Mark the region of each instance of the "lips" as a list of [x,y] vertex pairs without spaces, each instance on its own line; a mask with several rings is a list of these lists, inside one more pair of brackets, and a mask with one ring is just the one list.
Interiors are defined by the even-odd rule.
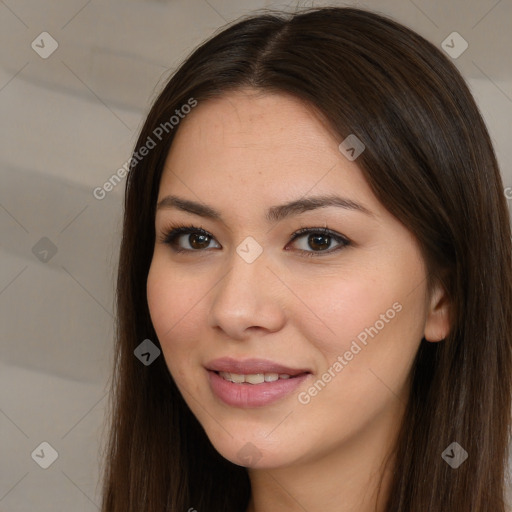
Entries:
[[311,372],[308,368],[294,368],[268,360],[255,358],[242,360],[237,360],[233,358],[226,357],[213,360],[205,365],[206,369],[211,371],[238,374],[268,374],[273,373],[290,375],[292,377]]
[[238,408],[251,408],[267,406],[295,392],[311,375],[306,373],[284,380],[280,379],[273,382],[265,382],[258,384],[236,383],[226,380],[213,371],[208,371],[209,383],[212,393],[225,404]]
[[294,368],[278,363],[262,359],[247,359],[242,361],[229,358],[221,358],[210,362],[206,366],[211,391],[224,403],[230,406],[240,408],[250,408],[267,406],[293,393],[310,377],[311,373],[308,369],[300,368]]

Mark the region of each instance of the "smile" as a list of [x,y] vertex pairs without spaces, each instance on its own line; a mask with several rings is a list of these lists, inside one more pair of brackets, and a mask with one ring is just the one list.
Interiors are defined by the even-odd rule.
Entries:
[[224,372],[219,372],[219,375],[226,380],[235,383],[239,384],[244,383],[253,384],[260,384],[264,382],[274,382],[280,379],[284,379],[285,380],[291,377],[289,374],[267,373],[247,374],[240,374]]
[[213,394],[225,404],[233,407],[242,408],[255,408],[269,405],[292,394],[311,374],[309,373],[304,373],[292,376],[287,374],[268,373],[250,374],[238,374],[208,370],[210,388]]

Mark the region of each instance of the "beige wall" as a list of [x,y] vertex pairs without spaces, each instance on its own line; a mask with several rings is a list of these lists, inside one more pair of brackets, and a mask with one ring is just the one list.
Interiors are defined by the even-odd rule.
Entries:
[[[98,1],[76,0],[38,2],[9,0],[0,4],[0,117],[3,131],[0,139],[2,264],[0,268],[1,347],[0,352],[0,511],[95,511],[99,498],[97,450],[99,446],[111,360],[113,328],[113,287],[119,239],[123,183],[99,201],[91,191],[105,182],[128,158],[147,108],[159,84],[191,49],[221,25],[247,12],[262,7],[282,7],[286,4],[251,0]],[[503,0],[415,0],[375,1],[343,3],[367,7],[394,16],[439,46],[455,30],[469,43],[468,49],[454,61],[468,81],[491,131],[506,185],[512,188],[512,59],[512,2]],[[45,440],[58,452],[58,459],[46,470],[39,468],[30,455]],[[37,54],[51,51],[51,38],[38,35],[45,31],[58,43],[58,49],[45,60]]]

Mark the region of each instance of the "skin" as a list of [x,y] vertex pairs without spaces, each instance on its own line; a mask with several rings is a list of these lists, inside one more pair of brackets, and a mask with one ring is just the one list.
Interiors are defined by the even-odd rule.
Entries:
[[[351,162],[337,149],[342,139],[333,133],[314,111],[290,96],[244,89],[199,104],[181,123],[165,164],[157,201],[170,194],[206,204],[221,212],[222,220],[209,219],[174,208],[158,208],[155,220],[157,239],[147,283],[148,302],[153,323],[169,369],[186,402],[221,455],[238,465],[247,465],[253,491],[247,512],[281,511],[382,511],[392,463],[383,468],[397,433],[408,396],[410,368],[423,336],[430,342],[441,341],[448,333],[449,304],[440,285],[428,296],[425,264],[415,237],[381,205],[369,187],[355,161]],[[265,407],[239,408],[226,405],[212,393],[204,365],[213,359],[226,356],[242,359],[260,357],[313,372],[299,390]],[[334,192],[364,206],[372,214],[331,206],[298,213],[271,225],[263,216],[268,208],[288,201]],[[402,309],[365,345],[307,405],[299,402],[297,393],[307,391],[350,347],[359,334],[377,322],[397,302]],[[170,224],[176,222],[202,227],[212,235],[209,244],[191,246],[188,233],[177,240],[179,247],[197,252],[177,253],[160,240]],[[337,252],[322,252],[304,235],[292,242],[292,234],[301,227],[317,228],[326,226],[352,242]],[[264,250],[256,260],[248,264],[235,250],[250,235]],[[242,463],[238,451],[251,442],[257,454],[250,464]],[[384,479],[380,499],[375,495],[380,476]],[[327,238],[328,251],[340,245],[336,240]],[[299,250],[318,253],[309,258]]]

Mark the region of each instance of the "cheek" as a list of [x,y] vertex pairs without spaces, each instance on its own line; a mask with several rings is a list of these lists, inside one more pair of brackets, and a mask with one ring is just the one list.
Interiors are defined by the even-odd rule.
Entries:
[[[318,367],[315,382],[298,398],[301,404],[307,403],[303,421],[309,424],[323,425],[325,435],[336,437],[339,425],[345,425],[349,432],[354,433],[378,414],[385,409],[393,410],[402,403],[396,399],[407,392],[407,380],[421,337],[424,308],[423,298],[424,288],[420,286],[412,292],[404,277],[392,276],[392,279],[380,279],[378,291],[374,282],[357,280],[333,287],[328,299],[324,297],[316,303],[325,308],[322,319],[334,333],[324,327],[321,335],[303,320],[301,329],[321,357],[323,367]],[[328,382],[324,385],[317,381]]]
[[203,290],[184,279],[183,272],[178,273],[168,266],[161,265],[158,260],[154,260],[149,271],[147,282],[147,293],[148,305],[153,326],[160,342],[162,350],[170,371],[174,374],[181,367],[185,365],[192,348],[192,340],[201,340],[196,331],[201,327],[197,317],[202,312],[201,296],[205,294]]
[[373,326],[378,322],[378,327],[382,327],[381,314],[390,322],[385,324],[385,328],[399,316],[393,306],[402,297],[396,285],[382,280],[376,281],[371,276],[354,274],[349,277],[326,278],[325,283],[317,282],[315,286],[306,287],[297,282],[295,288],[305,299],[308,314],[304,315],[304,307],[297,311],[297,320],[302,325],[301,330],[308,333],[307,337],[319,347],[323,353],[331,358],[335,358],[349,349],[352,341],[358,338],[364,342],[365,330]]
[[341,356],[348,352],[347,357],[351,361],[348,366],[354,368],[361,364],[367,366],[388,358],[398,363],[404,359],[403,365],[407,366],[408,360],[413,358],[423,334],[425,319],[425,280],[422,271],[422,261],[411,257],[408,262],[391,262],[385,259],[371,270],[340,273],[336,278],[324,276],[322,280],[306,284],[297,279],[293,285],[308,307],[304,315],[304,307],[296,309],[295,321],[303,335],[322,355],[323,364],[328,368]]

